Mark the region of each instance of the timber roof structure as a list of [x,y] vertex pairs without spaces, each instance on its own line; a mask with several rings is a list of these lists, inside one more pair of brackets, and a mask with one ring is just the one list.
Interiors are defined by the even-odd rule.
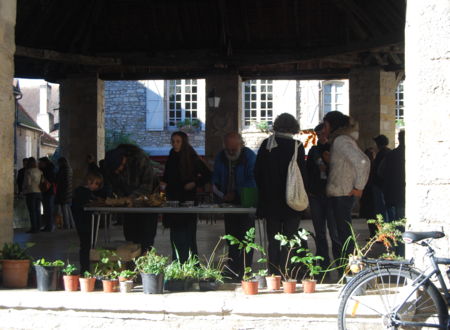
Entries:
[[79,0],[75,1],[63,0],[18,0],[17,7],[15,68],[17,77],[43,78],[51,81],[61,79],[74,74],[98,72],[101,79],[138,79],[203,76],[211,72],[236,71],[245,79],[263,77],[295,77],[299,79],[319,78],[326,79],[346,77],[351,67],[376,65],[391,71],[403,71],[405,11],[406,0]]

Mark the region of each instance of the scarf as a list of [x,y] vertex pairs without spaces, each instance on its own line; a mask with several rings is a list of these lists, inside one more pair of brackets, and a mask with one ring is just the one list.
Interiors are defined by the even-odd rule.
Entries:
[[294,135],[290,133],[286,133],[274,132],[268,139],[267,146],[266,144],[266,148],[270,153],[272,149],[277,147],[278,145],[276,141],[276,137],[281,138],[289,139],[293,139],[293,137]]

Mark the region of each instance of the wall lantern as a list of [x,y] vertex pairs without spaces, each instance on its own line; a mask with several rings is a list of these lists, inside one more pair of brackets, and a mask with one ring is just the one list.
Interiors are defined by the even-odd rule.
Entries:
[[216,109],[219,107],[220,101],[220,97],[216,96],[215,93],[215,89],[212,89],[208,94],[208,95],[207,99],[209,108]]

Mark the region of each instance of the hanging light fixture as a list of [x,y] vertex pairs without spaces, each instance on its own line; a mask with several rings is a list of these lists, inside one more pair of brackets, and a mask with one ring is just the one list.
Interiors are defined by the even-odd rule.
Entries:
[[208,103],[209,108],[213,109],[217,109],[219,107],[220,101],[220,97],[216,96],[215,93],[215,89],[213,88],[208,94],[208,99],[207,97]]

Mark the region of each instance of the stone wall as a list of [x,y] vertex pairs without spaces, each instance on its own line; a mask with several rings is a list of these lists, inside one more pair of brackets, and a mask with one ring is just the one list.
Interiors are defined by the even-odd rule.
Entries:
[[[409,1],[407,8],[405,42],[405,63],[406,67],[405,94],[405,123],[407,127],[406,134],[406,213],[409,229],[425,231],[432,230],[445,230],[446,237],[435,241],[434,245],[439,247],[438,253],[443,257],[448,257],[450,249],[450,172],[449,168],[450,158],[450,136],[447,131],[450,121],[450,45],[449,41],[450,31],[450,2],[446,0],[429,0],[427,1]],[[420,262],[423,250],[411,245],[407,251],[410,256],[416,256],[416,260]],[[413,248],[419,249],[414,252]]]
[[0,1],[0,126],[0,159],[2,159],[2,163],[0,167],[0,180],[1,184],[0,195],[0,247],[5,242],[10,242],[13,238],[13,208],[14,178],[13,174],[14,152],[14,113],[15,107],[12,89],[14,70],[15,36],[16,8],[16,1]]
[[[146,88],[143,81],[105,81],[105,129],[107,133],[116,132],[120,132],[129,135],[130,139],[136,142],[136,144],[151,154],[158,155],[167,155],[171,147],[170,142],[170,136],[174,130],[152,131],[148,131],[146,125],[147,108],[146,105]],[[203,150],[204,146],[204,131],[190,135],[190,143],[198,150]]]

